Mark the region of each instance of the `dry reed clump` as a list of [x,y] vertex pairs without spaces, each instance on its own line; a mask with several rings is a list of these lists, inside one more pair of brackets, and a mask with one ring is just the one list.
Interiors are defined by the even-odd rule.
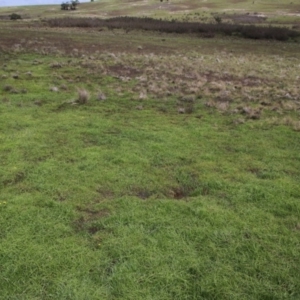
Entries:
[[57,92],[60,90],[56,87],[54,86],[49,89],[51,92]]
[[58,62],[54,62],[50,64],[50,67],[53,68],[62,68],[62,64]]
[[11,92],[14,88],[10,85],[6,85],[3,87],[3,91],[7,92]]
[[217,102],[216,105],[216,107],[219,111],[224,112],[228,111],[229,107],[229,102]]
[[294,101],[289,100],[287,101],[282,101],[280,102],[280,106],[281,106],[283,110],[288,111],[295,111],[297,110],[299,105]]
[[293,130],[298,131],[300,131],[300,121],[294,121],[293,126],[292,124]]
[[247,106],[242,108],[242,114],[246,115],[247,117],[247,118],[255,120],[260,119],[261,115],[261,111],[260,108],[247,107]]
[[90,98],[90,95],[88,91],[84,89],[77,89],[78,97],[76,102],[79,104],[87,104]]
[[300,131],[300,121],[298,120],[293,119],[291,116],[281,117],[276,116],[278,117],[273,117],[268,119],[267,122],[268,124],[275,125],[283,125],[287,126],[291,128],[295,131]]
[[139,95],[139,100],[146,100],[148,97],[146,92],[145,91],[141,91]]
[[97,100],[100,101],[105,101],[107,98],[105,94],[100,90],[99,89],[97,96]]
[[61,84],[60,87],[61,90],[66,90],[64,91],[68,90],[68,86],[65,84]]

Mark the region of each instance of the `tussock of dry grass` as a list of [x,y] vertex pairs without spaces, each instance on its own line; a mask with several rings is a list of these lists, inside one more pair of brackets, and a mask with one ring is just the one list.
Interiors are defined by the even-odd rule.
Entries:
[[82,104],[87,104],[90,98],[90,93],[85,89],[81,88],[79,89],[78,87],[77,91],[78,95],[77,99],[77,103]]

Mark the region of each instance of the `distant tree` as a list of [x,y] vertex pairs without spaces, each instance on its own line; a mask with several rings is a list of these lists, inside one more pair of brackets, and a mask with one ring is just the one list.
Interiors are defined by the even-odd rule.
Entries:
[[222,22],[222,18],[219,16],[214,16],[214,18],[217,23],[217,24],[221,24]]
[[61,6],[61,10],[76,10],[79,3],[79,1],[77,0],[72,0],[72,2],[71,3],[67,2],[62,3]]
[[67,2],[61,4],[61,9],[64,10],[69,10],[70,6],[71,5]]
[[14,13],[10,15],[10,20],[15,20],[22,19],[21,15]]
[[73,0],[71,3],[71,7],[70,5],[71,10],[76,10],[77,8],[78,3],[79,5],[79,1],[77,0]]

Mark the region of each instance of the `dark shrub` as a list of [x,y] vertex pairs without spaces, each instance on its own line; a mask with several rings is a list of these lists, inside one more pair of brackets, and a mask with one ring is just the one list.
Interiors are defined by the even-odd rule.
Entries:
[[22,19],[21,15],[14,13],[10,15],[10,20],[15,20]]
[[204,37],[210,37],[219,34],[239,36],[246,38],[257,39],[272,39],[284,41],[290,38],[300,37],[300,32],[281,27],[268,27],[249,25],[221,24],[223,23],[212,24],[191,22],[181,22],[173,19],[170,21],[145,17],[141,18],[135,17],[117,17],[109,19],[87,18],[72,18],[50,19],[47,23],[53,27],[106,27],[109,29],[114,29],[121,28],[127,30],[131,30],[135,29],[157,31],[168,33],[197,33]]

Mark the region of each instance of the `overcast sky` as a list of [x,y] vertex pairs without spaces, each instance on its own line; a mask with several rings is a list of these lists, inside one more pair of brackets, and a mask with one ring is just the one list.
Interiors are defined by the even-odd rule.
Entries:
[[[67,0],[66,1],[62,0],[0,0],[0,7],[3,6],[16,6],[35,5],[60,4],[63,2],[67,2]],[[89,2],[89,0],[81,0],[78,2]]]

